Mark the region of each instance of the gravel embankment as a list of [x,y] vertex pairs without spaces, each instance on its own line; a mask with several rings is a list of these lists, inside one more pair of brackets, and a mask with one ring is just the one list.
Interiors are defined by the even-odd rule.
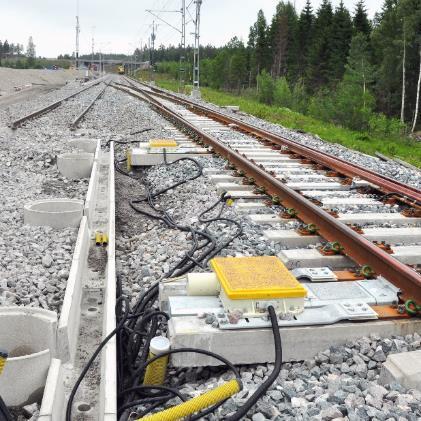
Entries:
[[22,69],[13,69],[4,67],[0,67],[0,96],[4,96],[12,94],[18,89],[26,89],[32,86],[43,85],[62,85],[69,81],[71,81],[78,77],[83,76],[84,72],[82,71],[70,70]]
[[[1,259],[0,272],[0,305],[25,305],[60,311],[68,277],[78,229],[69,228],[57,230],[46,227],[36,227],[24,225],[23,216],[23,205],[29,201],[47,198],[67,198],[84,199],[89,180],[68,180],[59,173],[56,166],[56,155],[69,150],[66,140],[72,136],[67,126],[71,119],[80,112],[82,105],[90,101],[98,91],[99,87],[95,87],[38,119],[29,122],[22,128],[12,131],[6,127],[9,119],[3,119],[0,123],[0,162],[2,187],[2,212],[0,216],[0,255]],[[46,105],[70,92],[80,88],[78,83],[68,85],[62,89],[37,98],[26,105],[10,107],[14,115],[18,112],[24,114],[42,105]]]

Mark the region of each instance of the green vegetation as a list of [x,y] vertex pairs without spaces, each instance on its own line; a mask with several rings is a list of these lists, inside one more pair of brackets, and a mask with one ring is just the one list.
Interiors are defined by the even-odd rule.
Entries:
[[[398,157],[421,168],[421,143],[399,135],[385,135],[381,132],[388,131],[397,132],[388,128],[389,120],[384,117],[379,117],[370,123],[370,130],[364,132],[351,130],[331,123],[327,123],[315,118],[274,105],[261,104],[257,98],[240,96],[205,87],[201,89],[203,99],[218,105],[238,105],[242,111],[282,126],[316,135],[329,142],[336,143],[361,152],[372,155],[378,152],[390,157]],[[156,75],[156,81],[157,85],[169,90],[178,91],[178,81],[174,79],[169,79],[162,75]]]

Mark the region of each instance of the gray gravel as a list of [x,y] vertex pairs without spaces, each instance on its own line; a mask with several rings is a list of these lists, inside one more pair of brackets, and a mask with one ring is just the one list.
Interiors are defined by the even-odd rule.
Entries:
[[[0,217],[0,305],[25,305],[60,311],[64,295],[78,229],[53,230],[47,227],[35,227],[23,225],[23,205],[29,201],[47,198],[66,198],[85,199],[89,180],[68,180],[59,174],[56,165],[56,155],[69,150],[66,140],[72,136],[66,125],[74,115],[81,110],[77,99],[69,102],[36,120],[30,121],[25,127],[12,131],[6,127],[8,119],[0,119],[0,178],[2,186],[2,210]],[[79,84],[71,83],[61,89],[39,97],[27,104],[11,107],[14,115],[22,115],[80,88]],[[98,90],[97,86],[81,95],[81,100],[86,103]]]
[[[388,354],[421,349],[420,335],[416,334],[403,337],[381,338],[374,334],[340,346],[335,346],[316,355],[314,359],[298,362],[284,363],[280,375],[267,393],[257,404],[244,420],[260,421],[267,420],[347,420],[351,421],[368,420],[387,420],[392,421],[419,420],[421,416],[421,391],[413,389],[406,389],[398,384],[379,384],[379,376],[382,365]],[[192,397],[202,393],[215,385],[232,378],[231,373],[225,373],[220,369],[203,368],[198,370],[194,369],[173,370],[169,372],[172,386],[184,385],[181,390]],[[267,377],[273,369],[273,364],[243,366],[240,371],[244,389],[215,413],[204,419],[216,421],[234,412]]]

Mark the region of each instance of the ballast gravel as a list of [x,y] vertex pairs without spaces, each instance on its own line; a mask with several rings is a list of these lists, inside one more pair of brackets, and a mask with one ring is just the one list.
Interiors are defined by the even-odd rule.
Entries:
[[[88,186],[89,179],[75,180],[68,180],[58,172],[56,164],[58,154],[70,151],[67,141],[72,135],[66,124],[70,121],[72,116],[80,112],[80,104],[76,98],[36,120],[30,121],[23,127],[13,132],[7,126],[9,119],[0,120],[0,178],[2,189],[0,224],[0,305],[23,305],[33,307],[39,307],[60,312],[68,279],[77,232],[77,228],[55,229],[47,227],[35,227],[24,224],[23,208],[26,203],[35,200],[51,198],[67,198],[84,200]],[[36,98],[26,104],[10,107],[15,115],[23,115],[81,88],[79,83],[70,83],[61,89]],[[99,87],[94,87],[81,94],[80,100],[85,103],[93,98]]]

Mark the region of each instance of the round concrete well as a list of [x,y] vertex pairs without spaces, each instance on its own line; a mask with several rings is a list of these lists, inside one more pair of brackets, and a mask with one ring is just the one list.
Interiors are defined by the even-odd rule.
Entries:
[[89,178],[91,174],[92,167],[94,158],[94,154],[86,152],[76,152],[72,153],[65,153],[57,156],[57,167],[60,173],[64,176],[69,179],[76,179]]
[[2,307],[0,311],[0,343],[2,348],[9,353],[3,372],[0,376],[0,393],[7,406],[20,406],[41,400],[51,359],[54,355],[56,345],[55,340],[57,320],[57,313],[46,310],[22,307]]
[[69,227],[78,227],[83,215],[83,201],[71,199],[46,199],[30,202],[24,205],[24,223],[29,225],[38,226],[49,226],[58,229]]
[[69,140],[69,145],[73,148],[77,150],[80,150],[84,152],[91,153],[95,153],[97,145],[97,139],[86,139],[80,138],[82,139],[73,139]]

